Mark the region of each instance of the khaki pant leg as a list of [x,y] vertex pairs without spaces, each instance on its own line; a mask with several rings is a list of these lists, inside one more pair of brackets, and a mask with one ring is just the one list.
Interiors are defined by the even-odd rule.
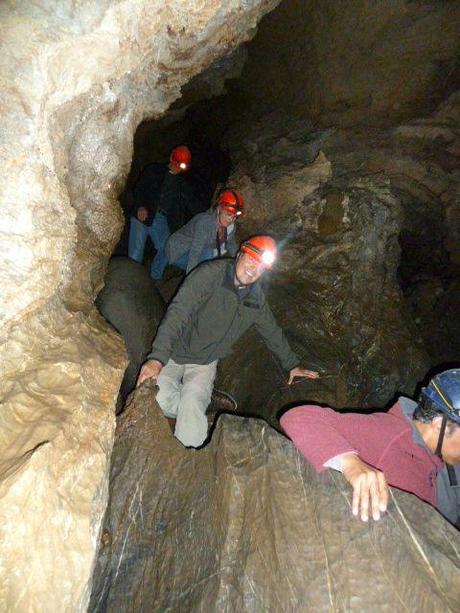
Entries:
[[180,400],[177,416],[175,435],[181,443],[185,446],[199,447],[206,439],[208,431],[208,423],[205,412],[210,402],[216,373],[217,361],[207,365],[186,365],[184,374]]
[[165,416],[171,418],[176,418],[179,406],[181,395],[182,380],[186,366],[175,363],[171,358],[162,369],[158,377],[157,382],[159,389],[156,399]]

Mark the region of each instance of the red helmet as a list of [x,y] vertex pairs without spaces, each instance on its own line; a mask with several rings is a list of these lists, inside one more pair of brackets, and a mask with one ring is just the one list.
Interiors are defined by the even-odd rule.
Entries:
[[218,195],[217,200],[217,205],[221,207],[225,210],[238,217],[244,215],[244,200],[242,194],[236,190],[232,189],[225,189]]
[[172,150],[170,158],[170,161],[178,172],[186,172],[189,168],[191,164],[191,153],[188,147],[184,145],[180,145]]
[[264,265],[266,268],[271,269],[272,265],[276,258],[277,252],[277,248],[275,240],[272,237],[264,235],[259,235],[253,237],[242,243],[241,247],[241,251],[246,253]]

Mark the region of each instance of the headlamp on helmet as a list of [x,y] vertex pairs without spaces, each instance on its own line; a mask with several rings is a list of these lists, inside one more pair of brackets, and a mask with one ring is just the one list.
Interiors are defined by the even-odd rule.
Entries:
[[248,254],[259,262],[263,264],[266,268],[271,269],[276,257],[277,252],[276,243],[270,236],[255,236],[242,243],[241,247],[241,251]]
[[267,251],[263,251],[261,256],[262,260],[263,263],[271,267],[275,260],[275,254],[271,251],[265,250]]
[[178,172],[185,172],[190,167],[191,163],[191,153],[188,147],[184,145],[180,145],[172,150],[170,158],[171,163]]
[[229,213],[238,217],[244,215],[244,199],[241,193],[236,190],[232,189],[225,189],[217,196],[216,204],[222,208]]

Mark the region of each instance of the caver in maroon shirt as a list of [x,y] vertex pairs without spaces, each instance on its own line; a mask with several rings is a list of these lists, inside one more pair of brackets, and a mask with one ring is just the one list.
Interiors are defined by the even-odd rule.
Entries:
[[[416,406],[415,402],[405,398],[400,398],[387,413],[360,414],[356,413],[339,413],[331,409],[317,406],[300,406],[290,410],[281,417],[281,426],[300,451],[319,472],[326,470],[324,464],[337,455],[349,452],[356,452],[362,460],[383,472],[389,485],[414,494],[435,507],[452,522],[456,522],[459,511],[460,496],[457,488],[450,487],[445,464],[427,448],[411,417]],[[460,472],[460,466],[456,464],[456,473]]]

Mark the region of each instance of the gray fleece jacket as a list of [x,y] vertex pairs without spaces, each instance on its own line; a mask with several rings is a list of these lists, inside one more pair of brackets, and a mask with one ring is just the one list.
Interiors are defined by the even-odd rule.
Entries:
[[279,359],[283,368],[288,371],[299,365],[299,357],[294,353],[271,311],[259,281],[248,287],[237,289],[234,284],[235,261],[231,259],[218,259],[203,263],[186,277],[176,296],[168,308],[167,312],[160,325],[147,359],[155,359],[165,364],[171,358],[178,364],[208,364],[229,354],[234,344],[251,326],[255,326],[269,348]]

